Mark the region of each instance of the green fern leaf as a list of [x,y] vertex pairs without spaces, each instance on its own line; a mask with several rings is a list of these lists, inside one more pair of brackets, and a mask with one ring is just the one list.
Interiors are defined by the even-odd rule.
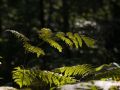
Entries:
[[62,46],[55,41],[52,36],[53,34],[51,30],[47,28],[44,28],[39,31],[40,32],[39,37],[40,38],[44,41],[48,43],[53,47],[55,48],[60,52],[62,52]]
[[29,70],[25,70],[20,68],[21,67],[16,67],[14,71],[12,72],[13,74],[13,78],[16,83],[20,86],[20,88],[23,86],[27,86],[31,85],[32,79],[31,79]]
[[43,71],[39,73],[39,79],[41,83],[44,83],[44,86],[48,85],[53,86],[51,85],[55,86],[58,86],[70,83],[73,83],[77,81],[71,77],[69,77],[61,76],[60,74],[48,71]]
[[112,80],[120,80],[120,68],[115,68],[111,70],[108,70],[102,71],[98,73],[99,72],[96,73],[94,78],[96,79],[100,79],[105,80],[112,78]]
[[29,39],[27,37],[20,33],[14,30],[7,30],[5,31],[9,32],[13,34],[19,39],[24,42],[29,41]]
[[24,47],[27,52],[31,52],[37,54],[37,58],[38,57],[41,55],[45,55],[45,53],[41,48],[34,46],[33,46],[30,44],[26,42],[25,42],[23,47]]
[[56,34],[56,38],[57,37],[63,41],[71,47],[73,46],[73,44],[71,40],[65,37],[65,34],[63,32],[59,32]]
[[39,38],[48,43],[53,47],[55,48],[60,52],[62,52],[62,46],[55,41],[52,36],[52,31],[51,30],[47,28],[44,28],[40,30]]
[[83,40],[88,47],[95,48],[95,40],[91,38],[84,36],[85,35],[80,35]]
[[44,37],[44,41],[48,42],[51,46],[55,48],[60,52],[62,52],[62,46],[55,41],[51,39],[47,38],[45,39]]
[[78,42],[80,47],[82,47],[82,40],[78,33],[75,33],[74,35]]
[[60,73],[66,76],[81,76],[81,77],[86,75],[92,72],[93,70],[92,66],[87,64],[82,64],[84,65],[79,65],[70,67],[66,67],[58,68],[53,71],[56,73]]
[[74,36],[73,33],[69,32],[66,33],[66,34],[72,41],[75,45],[76,48],[78,48],[78,42]]
[[42,87],[42,86],[44,87],[48,85],[51,87],[54,86],[58,86],[70,83],[74,83],[77,81],[71,77],[67,77],[60,75],[60,74],[48,71],[34,70],[27,69],[23,69],[19,67],[18,67],[12,72],[13,74],[13,78],[16,83],[21,87],[24,86],[31,86],[35,85],[36,87],[36,84],[33,83],[38,82],[37,84]]

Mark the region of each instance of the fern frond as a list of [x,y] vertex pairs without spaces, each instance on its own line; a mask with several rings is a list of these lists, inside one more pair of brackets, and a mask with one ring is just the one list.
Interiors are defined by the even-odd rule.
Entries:
[[80,47],[82,47],[82,40],[78,33],[75,33],[74,36],[77,40],[79,44]]
[[66,33],[66,34],[72,41],[75,45],[76,48],[78,48],[78,42],[74,36],[73,33],[69,32]]
[[101,79],[105,80],[109,79],[116,80],[120,80],[120,68],[114,68],[114,69],[102,71],[96,74],[94,78],[97,79]]
[[54,72],[62,74],[66,76],[81,76],[81,77],[86,75],[92,72],[93,70],[92,66],[87,64],[82,64],[84,65],[80,65],[68,67],[56,68],[54,71]]
[[42,71],[41,73],[40,71],[39,78],[43,83],[48,84],[51,86],[53,84],[55,85],[53,86],[58,86],[70,83],[73,83],[77,81],[71,77],[62,76],[61,74],[56,73],[48,71]]
[[95,40],[91,38],[87,37],[83,35],[80,35],[83,40],[88,47],[94,48],[95,46]]
[[6,31],[11,33],[17,37],[19,39],[24,42],[29,41],[29,39],[24,35],[14,30],[6,30]]
[[73,44],[71,40],[65,37],[65,33],[61,32],[59,32],[56,34],[56,38],[57,37],[63,41],[71,47],[73,46]]
[[45,86],[49,85],[50,87],[53,86],[58,86],[70,83],[74,83],[77,81],[71,77],[67,77],[60,75],[60,74],[48,71],[35,70],[23,69],[19,67],[18,67],[16,68],[15,69],[12,73],[13,73],[13,78],[16,83],[21,87],[24,86],[31,86],[37,84],[34,82],[38,82],[38,86]]
[[23,86],[27,86],[31,85],[32,80],[33,81],[30,75],[30,74],[29,70],[22,69],[19,67],[13,68],[16,69],[12,71],[13,75],[14,76],[12,76],[14,80],[20,87],[21,88]]
[[50,44],[50,46],[54,47],[55,48],[60,52],[62,52],[62,46],[53,39],[52,35],[52,31],[51,30],[47,28],[44,28],[40,30],[39,38],[46,42]]
[[45,55],[45,53],[41,48],[34,46],[33,46],[30,44],[26,42],[25,42],[23,46],[27,52],[31,52],[37,54],[37,58],[38,57],[41,55]]

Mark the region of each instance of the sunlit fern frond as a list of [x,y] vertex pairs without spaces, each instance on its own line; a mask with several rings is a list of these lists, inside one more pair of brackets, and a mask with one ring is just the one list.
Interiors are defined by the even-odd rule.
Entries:
[[95,40],[91,38],[87,37],[84,35],[80,35],[83,40],[88,47],[94,48],[95,46]]
[[42,55],[45,55],[45,52],[40,48],[36,46],[32,46],[32,45],[26,42],[25,42],[23,46],[27,52],[29,52],[37,54],[37,58],[38,57]]
[[100,72],[95,74],[94,79],[100,79],[105,80],[109,79],[116,80],[120,80],[120,68],[115,68],[111,69],[109,71],[109,69],[104,71],[100,71]]
[[61,74],[56,73],[48,71],[42,71],[41,73],[40,71],[39,77],[42,82],[45,83],[46,86],[46,84],[51,86],[53,83],[54,86],[58,86],[66,84],[74,83],[77,81],[71,77],[62,76]]
[[5,30],[8,32],[12,33],[12,34],[16,36],[14,37],[16,37],[22,41],[25,42],[30,40],[24,35],[14,30]]
[[55,48],[60,52],[62,52],[62,46],[54,40],[49,38],[44,38],[43,40],[49,43],[50,45],[51,46]]
[[52,32],[49,28],[42,28],[39,32],[39,37],[42,38],[47,38],[45,37],[49,38],[52,37],[53,33]]
[[56,35],[56,37],[60,39],[70,46],[71,48],[73,46],[73,42],[69,39],[65,37],[65,33],[61,32],[58,32]]
[[55,41],[54,37],[52,37],[52,31],[51,30],[47,28],[44,28],[40,30],[39,38],[48,43],[49,43],[49,45],[55,48],[60,52],[62,52],[62,47],[59,43]]
[[79,34],[77,33],[75,33],[74,36],[77,40],[79,44],[80,47],[82,47],[82,40]]
[[14,83],[15,81],[20,87],[24,86],[28,86],[32,84],[30,83],[34,80],[31,78],[30,71],[28,70],[22,69],[19,67],[13,68],[16,69],[11,72],[13,73],[12,78],[14,79]]
[[87,75],[91,73],[93,70],[92,66],[87,64],[82,64],[84,65],[79,65],[68,67],[56,68],[54,71],[54,72],[62,74],[66,76],[78,76],[82,77]]
[[69,32],[66,33],[66,34],[72,41],[75,45],[76,49],[77,48],[79,47],[78,42],[74,36],[73,33]]
[[54,86],[58,86],[70,83],[74,83],[77,81],[71,77],[67,77],[60,75],[60,74],[48,71],[35,70],[25,69],[18,67],[12,72],[13,74],[13,78],[16,83],[21,87],[24,86],[35,86],[33,85],[38,86],[44,87],[47,86],[51,86],[49,87]]

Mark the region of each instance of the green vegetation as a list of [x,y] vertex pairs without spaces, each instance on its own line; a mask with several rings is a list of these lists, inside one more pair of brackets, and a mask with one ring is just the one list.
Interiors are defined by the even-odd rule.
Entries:
[[[41,68],[37,69],[39,70],[30,68],[26,69],[20,67],[16,67],[14,71],[12,71],[14,80],[20,87],[25,86],[32,86],[36,85],[40,87],[41,88],[42,88],[48,85],[50,87],[48,88],[58,86],[70,83],[74,83],[79,80],[69,76],[80,76],[82,77],[87,75],[93,71],[92,66],[85,64],[87,65],[81,65],[70,67],[57,68],[52,71],[46,71],[39,69]],[[47,42],[50,46],[55,48],[56,49],[60,52],[62,52],[62,46],[57,42],[60,40],[62,40],[72,48],[74,44],[75,48],[78,48],[78,45],[82,46],[82,42],[84,41],[87,45],[88,46],[93,48],[95,44],[95,41],[92,39],[82,35],[76,34],[78,33],[73,34],[72,32],[68,32],[65,36],[65,33],[61,32],[57,33],[53,33],[50,29],[46,28],[44,28],[39,31],[38,32],[38,36],[40,40],[41,38],[43,42]],[[41,55],[45,55],[45,53],[41,48],[36,46],[32,46],[30,43],[30,39],[27,38],[27,37],[20,33],[16,31],[12,30],[7,30],[7,32],[9,32],[13,34],[17,39],[21,41],[26,52],[29,52],[37,54],[38,59],[40,56]],[[40,83],[40,86],[39,85]]]
[[[90,81],[90,79],[93,80],[108,80],[106,79],[118,80],[120,75],[119,70],[120,72],[120,68],[118,67],[112,67],[112,64],[109,65],[105,64],[99,67],[95,68],[92,66],[88,64],[82,64],[84,65],[79,65],[66,67],[56,68],[55,69],[50,71],[46,70],[42,70],[39,66],[38,69],[35,65],[33,68],[27,67],[28,68],[21,67],[17,67],[12,71],[14,80],[20,87],[27,86],[27,87],[42,88],[46,87],[49,88],[57,87],[63,85],[71,83],[76,83],[80,81],[81,79],[88,80],[88,77]],[[49,44],[50,46],[55,48],[56,49],[60,52],[62,52],[63,48],[61,47],[63,46],[58,43],[61,39],[62,40],[71,48],[75,48],[74,47],[78,49],[78,46],[82,47],[82,42],[84,41],[87,46],[93,48],[95,45],[95,40],[90,38],[83,35],[80,35],[76,33],[74,34],[71,32],[66,33],[66,34],[62,32],[53,33],[50,29],[46,28],[44,28],[37,32],[38,34],[38,38],[42,40],[43,41],[41,43],[45,42]],[[22,34],[16,31],[12,30],[7,30],[7,32],[9,32],[13,34],[17,39],[21,41],[26,52],[29,52],[37,54],[37,58],[38,58],[42,55],[45,55],[45,53],[43,49],[37,46],[34,46],[29,42],[32,41]],[[109,70],[110,69],[112,70]],[[89,77],[90,75],[90,78]]]
[[[61,87],[67,86],[78,85],[78,83],[84,84],[88,83],[87,88],[96,90],[102,87],[94,85],[97,81],[104,82],[104,83],[109,82],[112,84],[112,81],[120,81],[120,41],[120,16],[119,12],[120,8],[120,0],[0,0],[0,88],[9,88],[8,86],[14,87],[20,89],[41,90],[57,89]],[[111,89],[117,89],[120,87],[114,87],[115,83]],[[90,83],[93,80],[94,84]]]

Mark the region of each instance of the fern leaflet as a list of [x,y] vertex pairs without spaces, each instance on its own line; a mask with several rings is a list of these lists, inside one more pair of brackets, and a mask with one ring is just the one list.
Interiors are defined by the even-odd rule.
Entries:
[[74,36],[77,40],[79,44],[80,47],[82,47],[82,40],[78,33],[75,33]]
[[64,74],[62,75],[69,76],[81,76],[81,77],[86,75],[92,72],[93,70],[92,66],[87,64],[82,64],[84,65],[80,65],[68,67],[56,68],[54,71],[54,72]]
[[71,40],[65,37],[65,34],[63,32],[59,32],[56,34],[56,38],[57,37],[63,41],[71,47],[73,46],[73,44]]
[[95,46],[95,40],[91,38],[87,37],[83,35],[80,35],[83,40],[88,47],[94,48]]
[[78,43],[76,39],[73,34],[74,33],[68,32],[66,33],[68,37],[72,40],[75,45],[76,48],[78,48]]
[[45,53],[41,48],[34,46],[33,46],[30,44],[26,42],[27,43],[24,43],[23,47],[24,47],[26,51],[34,53],[38,54],[37,55],[38,58],[40,55],[45,55]]

